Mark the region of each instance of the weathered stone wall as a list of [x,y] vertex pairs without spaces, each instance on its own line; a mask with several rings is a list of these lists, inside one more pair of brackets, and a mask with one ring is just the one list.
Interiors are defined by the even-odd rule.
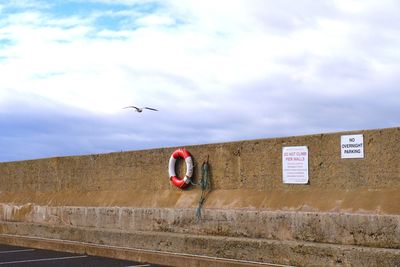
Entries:
[[[28,161],[0,163],[0,233],[24,236],[26,235],[99,244],[107,244],[174,252],[179,252],[185,242],[185,252],[190,253],[263,262],[302,265],[342,265],[347,266],[363,264],[359,258],[361,254],[370,259],[365,262],[372,266],[400,264],[400,128],[246,141],[185,147],[192,153],[195,165],[194,181],[199,180],[201,163],[208,157],[211,168],[212,191],[207,197],[200,222],[195,219],[195,211],[200,195],[199,187],[192,186],[185,190],[180,190],[170,185],[168,178],[168,160],[175,148],[166,148],[96,155],[43,159]],[[309,185],[290,185],[282,183],[282,148],[286,146],[307,146],[309,151]],[[340,159],[340,135],[359,133],[364,135],[364,159]],[[115,231],[136,236],[141,240],[122,240]],[[212,249],[227,238],[235,238],[216,251]],[[105,237],[97,239],[89,233],[101,230]],[[198,243],[203,237],[210,241],[199,250]],[[154,233],[159,233],[159,246],[154,246]],[[178,173],[184,173],[184,162],[178,163]],[[247,244],[254,253],[242,253]],[[274,253],[264,251],[271,248],[275,244]],[[372,254],[377,261],[371,261]]]

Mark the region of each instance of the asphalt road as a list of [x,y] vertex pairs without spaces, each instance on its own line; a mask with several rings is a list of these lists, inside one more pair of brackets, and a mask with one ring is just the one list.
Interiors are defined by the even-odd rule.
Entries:
[[151,267],[162,266],[152,264],[121,260],[78,254],[37,249],[4,245],[0,245],[0,267],[5,266],[20,267],[24,266],[43,267],[57,266],[58,267],[78,267],[82,266],[89,267],[129,267],[133,266],[140,267]]

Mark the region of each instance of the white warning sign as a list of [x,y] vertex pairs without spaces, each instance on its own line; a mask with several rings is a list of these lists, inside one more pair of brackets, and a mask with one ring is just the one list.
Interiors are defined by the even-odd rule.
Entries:
[[364,158],[364,149],[363,136],[364,135],[361,134],[357,135],[345,135],[341,136],[341,158]]
[[296,146],[294,147],[283,147],[282,154],[283,178],[283,183],[294,184],[307,184],[309,179],[308,170],[308,148],[305,146]]

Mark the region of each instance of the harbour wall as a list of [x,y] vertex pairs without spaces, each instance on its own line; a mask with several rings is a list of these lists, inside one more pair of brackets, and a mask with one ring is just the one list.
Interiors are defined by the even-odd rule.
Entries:
[[[177,266],[210,266],[209,258],[214,258],[214,266],[222,266],[224,260],[250,265],[275,264],[294,266],[400,266],[400,128],[372,130],[253,140],[225,143],[190,146],[185,147],[192,155],[195,165],[193,178],[194,184],[200,181],[202,163],[208,159],[210,170],[211,191],[207,193],[200,217],[195,216],[201,194],[199,186],[191,185],[183,191],[170,184],[168,174],[168,161],[175,147],[146,150],[0,163],[0,242],[40,247],[52,246],[61,250],[78,251],[95,254],[106,253],[116,257],[140,259]],[[295,146],[306,146],[308,150],[308,166],[309,180],[307,184],[287,184],[282,182],[282,149]],[[341,135],[363,134],[364,158],[347,159],[341,158]],[[177,173],[183,177],[185,170],[185,161],[177,161]],[[131,254],[122,251],[131,249]]]

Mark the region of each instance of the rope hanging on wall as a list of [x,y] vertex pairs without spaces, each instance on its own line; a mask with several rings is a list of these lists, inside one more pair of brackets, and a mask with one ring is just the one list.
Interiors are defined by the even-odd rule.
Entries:
[[209,156],[207,156],[207,160],[203,162],[201,170],[201,179],[198,185],[200,185],[201,190],[201,194],[196,211],[196,217],[197,221],[199,221],[201,217],[201,211],[202,207],[205,202],[207,194],[211,189],[210,176]]

